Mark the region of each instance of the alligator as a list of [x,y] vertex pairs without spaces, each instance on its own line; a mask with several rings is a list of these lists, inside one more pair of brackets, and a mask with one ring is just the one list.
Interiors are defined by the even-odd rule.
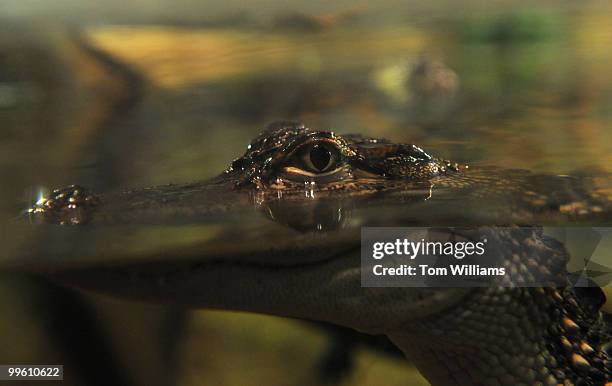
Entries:
[[[612,317],[601,310],[606,297],[598,286],[573,287],[565,267],[569,256],[563,244],[543,234],[540,224],[608,224],[612,200],[607,178],[559,176],[486,167],[474,168],[431,156],[418,146],[356,135],[340,135],[330,131],[311,129],[298,122],[281,121],[270,124],[221,175],[206,181],[95,195],[79,185],[58,189],[37,201],[28,211],[28,219],[37,224],[61,224],[78,232],[66,234],[43,230],[42,251],[31,252],[32,269],[73,287],[141,300],[200,307],[247,311],[329,322],[372,334],[384,334],[408,356],[432,385],[612,385]],[[542,287],[424,288],[370,288],[361,286],[359,251],[359,228],[364,225],[500,226],[496,234],[508,248],[507,265],[516,269],[528,262],[540,270],[562,278],[566,285]],[[235,213],[232,224],[245,233],[243,242],[235,234],[217,236],[226,244],[202,240],[142,250],[142,242],[131,235],[135,225],[184,227],[225,221]],[[101,237],[88,259],[78,246],[75,259],[42,259],[41,254],[50,252],[57,237],[76,245]],[[115,227],[119,231],[110,233],[126,256],[118,259],[109,258],[118,252],[99,233]],[[268,230],[253,218],[263,213],[277,225]]]

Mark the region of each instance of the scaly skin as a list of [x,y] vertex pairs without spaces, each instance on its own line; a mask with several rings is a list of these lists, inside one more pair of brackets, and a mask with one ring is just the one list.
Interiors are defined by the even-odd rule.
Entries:
[[[606,189],[584,178],[535,175],[525,171],[474,170],[430,156],[418,147],[358,136],[339,136],[329,132],[312,130],[293,122],[276,122],[253,141],[244,156],[236,160],[221,176],[206,182],[162,187],[97,196],[75,187],[59,190],[30,209],[30,215],[40,222],[81,225],[187,222],[253,206],[265,211],[271,218],[301,231],[340,229],[334,238],[315,238],[288,251],[273,248],[257,254],[246,251],[227,257],[204,256],[200,259],[165,259],[149,263],[120,262],[54,270],[54,278],[75,286],[143,300],[178,303],[192,306],[242,310],[327,321],[371,333],[383,333],[390,337],[416,364],[433,385],[604,385],[612,379],[612,338],[610,318],[599,310],[605,299],[599,288],[571,288],[565,268],[569,256],[562,245],[534,229],[491,229],[504,247],[500,252],[509,269],[526,265],[567,281],[567,288],[509,288],[494,286],[479,289],[421,288],[361,288],[358,256],[350,252],[359,246],[339,236],[362,225],[469,224],[481,226],[518,223],[525,225],[566,221],[609,222],[610,200]],[[359,221],[345,223],[348,212],[356,213]],[[383,218],[368,215],[370,207],[381,211]],[[323,221],[318,214],[333,215]]]
[[[604,299],[598,288],[576,288],[569,286],[562,288],[487,288],[474,291],[467,300],[447,311],[406,325],[406,329],[390,336],[415,362],[417,366],[434,385],[602,385],[612,377],[610,317],[598,311]],[[564,271],[567,256],[562,246],[555,241],[539,235],[517,232],[506,235],[509,245],[514,239],[522,246],[518,250],[522,262],[536,250],[539,264],[550,269],[556,268]],[[529,239],[540,241],[533,244]]]

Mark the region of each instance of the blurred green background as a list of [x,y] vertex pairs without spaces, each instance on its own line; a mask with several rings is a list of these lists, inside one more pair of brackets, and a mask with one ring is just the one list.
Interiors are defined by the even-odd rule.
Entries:
[[[418,144],[436,155],[473,165],[494,165],[555,173],[612,172],[612,23],[612,6],[603,1],[537,3],[501,1],[422,2],[379,1],[375,4],[349,2],[141,0],[135,1],[4,1],[0,1],[0,219],[12,219],[35,197],[41,186],[54,187],[76,182],[100,192],[209,178],[223,170],[267,122],[278,119],[298,119],[313,127],[368,134]],[[105,368],[74,370],[64,385],[102,384],[113,377],[117,385],[316,385],[315,367],[331,343],[321,330],[303,323],[268,317],[206,311],[193,312],[76,294],[35,278],[0,274],[0,363],[64,363],[69,374],[86,353],[112,359]],[[343,385],[426,384],[415,371],[401,361],[360,346],[354,370],[342,381]],[[6,254],[25,241],[11,231],[10,222],[0,221],[0,230],[13,239],[3,247]],[[65,320],[96,327],[87,335]]]

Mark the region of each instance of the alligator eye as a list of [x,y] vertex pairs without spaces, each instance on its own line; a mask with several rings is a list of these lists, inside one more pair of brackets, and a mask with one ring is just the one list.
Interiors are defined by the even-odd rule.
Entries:
[[324,141],[320,141],[306,146],[301,151],[300,157],[304,168],[306,171],[319,174],[331,171],[337,168],[340,158],[339,150],[332,144]]
[[344,173],[348,171],[348,164],[346,164],[344,154],[335,139],[331,138],[313,138],[300,144],[285,156],[280,175],[283,178],[299,181],[330,181],[343,178]]

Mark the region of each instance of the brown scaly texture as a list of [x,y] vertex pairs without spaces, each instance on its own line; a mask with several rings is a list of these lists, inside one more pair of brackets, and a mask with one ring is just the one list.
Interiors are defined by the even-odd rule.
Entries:
[[[598,287],[573,287],[569,285],[564,288],[510,288],[494,286],[474,291],[470,298],[448,311],[406,326],[405,332],[391,337],[395,341],[407,342],[401,346],[434,385],[510,386],[515,385],[603,385],[612,379],[612,332],[609,317],[598,310],[605,300]],[[561,244],[540,234],[538,230],[529,231],[522,229],[498,234],[520,247],[511,258],[506,259],[506,268],[517,267],[534,257],[532,248],[537,249],[536,262],[545,272],[562,273],[569,257]]]
[[[45,222],[76,225],[86,223],[80,219],[103,218],[110,222],[150,221],[152,217],[197,215],[211,212],[211,206],[251,195],[255,191],[262,194],[261,202],[278,197],[296,202],[312,202],[315,198],[356,198],[351,204],[367,206],[370,194],[387,193],[382,199],[395,204],[393,212],[385,212],[384,221],[398,223],[404,220],[431,220],[435,209],[447,222],[471,215],[488,213],[489,217],[475,218],[474,222],[534,224],[541,219],[564,220],[587,216],[594,221],[609,220],[610,208],[609,190],[594,188],[585,183],[588,179],[533,174],[527,171],[495,169],[468,170],[446,161],[434,158],[415,146],[353,135],[339,136],[331,132],[313,130],[292,122],[280,122],[272,125],[253,141],[244,156],[236,160],[225,173],[212,181],[131,191],[103,197],[101,206],[94,197],[80,189],[72,188],[56,191],[50,201],[34,206],[31,213]],[[399,333],[390,333],[392,339],[406,351],[434,385],[605,385],[612,377],[612,347],[609,317],[599,311],[604,299],[599,288],[507,288],[497,287],[475,290],[471,296],[444,313],[412,323]],[[312,138],[329,140],[337,145],[341,170],[338,180],[313,178],[314,186],[285,177],[283,173],[296,149]],[[542,243],[530,245],[536,248],[540,268],[553,271],[552,267],[565,268],[567,256],[562,246],[544,238],[536,237]],[[512,232],[506,241],[507,245],[529,243],[534,235]],[[84,210],[74,222],[71,216],[75,208]],[[524,260],[512,257],[508,262],[519,264]],[[413,195],[414,190],[425,191],[425,195]],[[310,196],[303,194],[313,188]],[[232,206],[219,205],[226,210]]]

